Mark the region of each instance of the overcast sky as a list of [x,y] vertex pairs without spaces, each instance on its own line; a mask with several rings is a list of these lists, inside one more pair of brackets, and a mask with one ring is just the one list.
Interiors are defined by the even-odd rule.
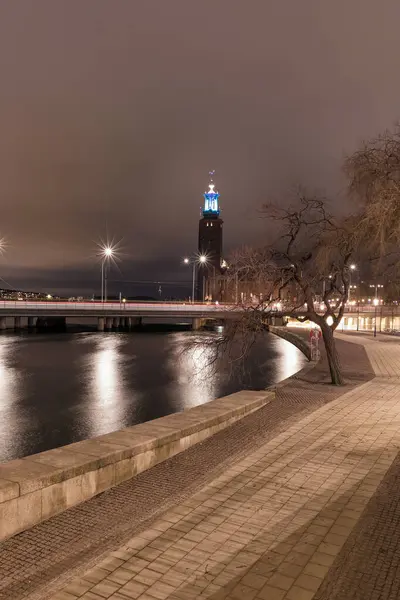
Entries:
[[285,197],[291,186],[299,183],[322,190],[337,199],[343,184],[339,170],[344,155],[354,149],[362,140],[394,124],[400,115],[400,4],[399,0],[118,0],[0,0],[0,232],[10,244],[0,263],[0,276],[17,287],[31,287],[68,293],[75,289],[94,290],[99,281],[99,267],[94,258],[95,241],[106,235],[123,238],[124,256],[114,279],[174,281],[191,277],[180,264],[181,257],[196,250],[199,212],[210,169],[216,169],[215,181],[220,192],[226,254],[233,246],[263,239],[265,226],[256,213],[263,201]]

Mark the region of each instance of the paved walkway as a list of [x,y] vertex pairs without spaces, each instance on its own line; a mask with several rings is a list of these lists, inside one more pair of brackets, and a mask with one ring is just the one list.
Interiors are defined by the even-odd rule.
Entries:
[[[366,348],[371,365],[376,375],[381,377],[400,378],[400,337],[384,334],[380,334],[375,338],[369,333],[358,335],[350,333],[348,334],[337,334],[338,339],[347,340],[351,340],[355,343],[361,344]],[[388,348],[387,344],[391,345]]]
[[[351,339],[365,347],[378,377],[351,390],[296,422],[229,467],[200,490],[182,501],[76,579],[52,596],[52,600],[89,600],[166,599],[209,598],[213,599],[310,600],[322,593],[346,545],[368,512],[364,510],[372,497],[379,493],[380,486],[398,453],[400,445],[400,387],[397,373],[400,373],[400,346],[396,343],[386,343],[361,337]],[[369,587],[363,599],[392,598],[379,588]],[[380,568],[382,562],[369,547],[375,570]],[[391,584],[390,594],[400,592],[398,576]]]
[[[400,496],[399,491],[400,469],[400,454],[398,453],[390,468],[343,547],[338,557],[315,596],[315,600],[398,600],[400,596],[400,581],[399,577],[400,557],[398,546],[400,535]],[[400,339],[393,336],[378,336],[379,344],[368,342],[368,334],[361,340],[364,346],[369,344],[369,354],[377,372],[386,375],[379,380],[391,385],[400,383],[397,375],[400,364]],[[383,350],[383,343],[391,344],[390,353]]]

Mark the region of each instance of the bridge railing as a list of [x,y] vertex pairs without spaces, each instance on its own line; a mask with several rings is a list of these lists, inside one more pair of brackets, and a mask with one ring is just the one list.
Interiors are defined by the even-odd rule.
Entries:
[[[172,313],[176,312],[185,313],[206,313],[239,312],[253,308],[257,310],[257,306],[251,304],[242,306],[228,303],[174,302],[122,302],[80,301],[76,302],[53,300],[33,301],[29,300],[0,300],[0,310],[14,310],[18,312],[38,310],[38,312],[51,311],[81,312],[86,311],[106,312],[111,311],[142,312]],[[364,305],[348,305],[345,309],[345,314],[369,313],[373,314],[376,312],[384,316],[400,314],[400,305],[377,305],[366,304]],[[285,316],[285,311],[266,307],[265,315]],[[295,313],[300,315],[304,311],[300,309]]]
[[205,312],[219,312],[236,310],[240,310],[233,305],[204,303],[151,303],[141,302],[137,303],[123,302],[95,302],[97,301],[83,302],[43,301],[35,302],[23,300],[19,301],[13,301],[5,300],[0,302],[0,310],[14,310],[23,312],[24,310],[53,311],[86,311],[135,311],[172,312],[186,312],[191,313],[200,311]]

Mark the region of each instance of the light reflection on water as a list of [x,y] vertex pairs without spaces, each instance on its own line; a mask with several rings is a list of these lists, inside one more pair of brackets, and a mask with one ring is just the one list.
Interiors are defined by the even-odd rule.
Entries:
[[[22,374],[15,368],[11,366],[10,355],[10,349],[15,345],[8,339],[0,339],[0,461],[2,455],[8,456],[13,450],[14,431],[19,429],[19,425],[18,421],[22,419],[22,414],[18,415],[17,400],[20,394]],[[5,419],[3,415],[7,415]]]
[[[89,437],[94,437],[102,434],[109,429],[110,421],[114,422],[118,429],[118,424],[124,421],[125,409],[125,375],[124,368],[126,364],[121,354],[121,347],[125,344],[122,336],[115,335],[107,336],[97,336],[95,349],[90,355],[86,368],[87,378],[87,405],[89,409],[87,415],[89,427]],[[135,395],[133,392],[132,399],[133,404]]]
[[305,362],[303,354],[291,343],[287,343],[285,346],[285,350],[284,359],[278,363],[278,380],[280,381],[285,379],[289,377],[298,371],[304,366]]
[[293,374],[305,364],[306,360],[296,348],[284,340],[268,335],[263,336],[252,349],[245,368],[216,355],[215,345],[210,344],[213,334],[204,333],[194,334],[184,332],[163,334],[147,333],[28,334],[0,336],[0,461],[6,461],[109,432],[195,406],[243,388],[263,389]]
[[185,334],[175,336],[168,359],[168,363],[178,384],[177,390],[179,397],[180,410],[196,406],[204,403],[217,396],[216,390],[221,381],[221,374],[217,374],[215,362],[216,356],[216,348],[208,343],[202,344],[201,334],[192,334],[189,339]]

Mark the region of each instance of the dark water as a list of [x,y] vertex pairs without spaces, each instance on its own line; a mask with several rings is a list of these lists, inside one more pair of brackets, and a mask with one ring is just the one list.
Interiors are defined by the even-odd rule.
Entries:
[[0,461],[6,461],[113,431],[201,404],[244,388],[263,389],[291,375],[305,365],[305,358],[297,349],[287,342],[266,333],[252,349],[245,366],[233,364],[226,358],[220,358],[214,363],[215,346],[209,343],[215,334],[183,332],[167,333],[148,333],[23,334],[19,335],[7,334],[0,336]]

